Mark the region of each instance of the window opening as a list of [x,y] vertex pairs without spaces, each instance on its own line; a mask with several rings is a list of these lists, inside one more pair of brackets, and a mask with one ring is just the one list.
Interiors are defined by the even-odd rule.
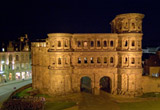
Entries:
[[81,62],[81,58],[79,56],[78,60],[78,64],[82,63]]
[[101,63],[101,60],[99,56],[97,59],[97,63]]
[[113,47],[113,41],[110,41],[110,46]]
[[104,57],[104,63],[107,63],[107,57]]
[[87,63],[87,58],[85,57],[84,59],[84,63]]
[[113,57],[110,58],[110,63],[113,63]]
[[58,58],[58,64],[61,64],[61,58]]
[[104,41],[104,47],[107,47],[107,41]]
[[91,63],[94,63],[94,60],[92,56],[91,59]]
[[58,41],[58,47],[61,47],[61,43],[62,42]]
[[100,41],[97,41],[97,47],[100,47]]

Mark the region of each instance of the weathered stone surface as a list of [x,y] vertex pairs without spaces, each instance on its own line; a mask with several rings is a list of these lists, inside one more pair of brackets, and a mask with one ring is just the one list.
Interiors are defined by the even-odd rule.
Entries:
[[142,92],[141,80],[142,78],[142,69],[141,65],[142,49],[141,45],[142,35],[142,21],[144,14],[131,13],[127,14],[118,15],[111,23],[113,33],[85,34],[78,34],[58,33],[54,33],[48,34],[48,38],[43,42],[32,42],[32,61],[33,83],[33,88],[38,89],[41,93],[54,94],[65,94],[71,92],[80,92],[81,78],[85,76],[89,77],[91,80],[91,86],[94,94],[99,94],[100,86],[100,79],[105,76],[110,77],[110,85],[112,94],[126,95],[126,96],[131,95],[131,96],[140,95]]

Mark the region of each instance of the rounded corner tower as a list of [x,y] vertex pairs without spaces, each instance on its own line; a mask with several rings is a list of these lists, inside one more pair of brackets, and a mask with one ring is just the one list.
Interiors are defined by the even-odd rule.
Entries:
[[144,17],[144,15],[143,14],[135,13],[129,13],[127,14],[123,14],[117,15],[113,21],[111,22],[112,32],[118,34],[118,44],[117,48],[118,54],[118,62],[119,60],[118,67],[118,88],[117,90],[118,94],[125,95],[129,95],[134,96],[143,94],[142,93],[142,88],[141,84],[142,74],[142,67],[141,63],[142,57],[142,35],[143,37],[142,28],[142,20]]
[[144,18],[144,14],[136,13],[127,13],[125,14],[121,14],[116,16],[115,19],[114,18],[110,24],[111,24],[111,29],[112,33],[142,33],[142,19]]
[[48,66],[50,77],[50,87],[49,92],[52,94],[64,94],[70,92],[71,92],[71,76],[72,72],[71,59],[71,51],[72,53],[71,44],[71,40],[72,34],[66,33],[51,33],[49,34],[48,35],[48,46],[49,44],[48,55],[50,60],[49,63],[49,68]]

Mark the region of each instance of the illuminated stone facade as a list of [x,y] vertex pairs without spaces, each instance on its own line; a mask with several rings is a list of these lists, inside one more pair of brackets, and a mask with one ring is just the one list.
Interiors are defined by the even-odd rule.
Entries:
[[100,82],[101,78],[106,77],[110,78],[110,93],[119,95],[130,96],[141,95],[143,91],[142,90],[141,82],[142,76],[142,68],[141,64],[142,56],[142,49],[141,45],[142,37],[142,20],[144,16],[143,14],[133,13],[123,14],[117,16],[111,23],[112,33],[102,33],[96,34],[92,33],[84,34],[55,33],[48,34],[48,38],[43,42],[33,42],[31,47],[32,61],[32,67],[33,77],[32,75],[33,88],[38,89],[41,93],[52,94],[63,94],[71,92],[80,92],[81,88],[81,79],[86,76],[91,79],[91,85],[92,93],[99,94],[100,86]]

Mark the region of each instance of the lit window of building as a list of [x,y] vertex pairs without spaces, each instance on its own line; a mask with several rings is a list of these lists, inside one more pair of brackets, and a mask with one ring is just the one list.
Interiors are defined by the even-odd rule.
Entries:
[[81,58],[79,56],[78,61],[79,65],[81,62]]
[[87,41],[84,41],[84,47],[87,47]]
[[95,58],[91,57],[91,63],[94,63],[94,59]]

